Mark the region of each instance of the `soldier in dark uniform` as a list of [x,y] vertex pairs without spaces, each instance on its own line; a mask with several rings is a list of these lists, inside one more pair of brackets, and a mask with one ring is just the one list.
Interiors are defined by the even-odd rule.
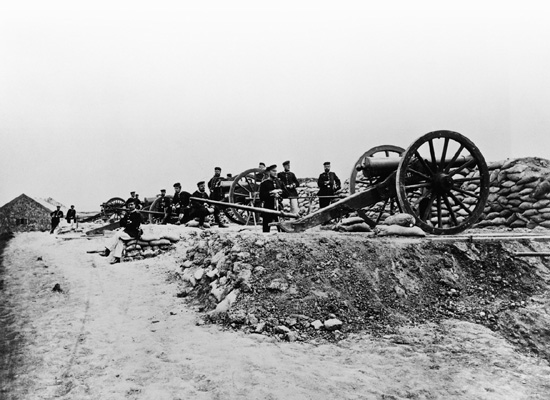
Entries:
[[141,202],[136,198],[136,193],[137,192],[133,191],[131,192],[130,193],[131,197],[127,199],[125,204],[126,206],[127,207],[130,202],[134,202],[136,204],[136,208],[138,208],[138,201],[140,206]]
[[214,176],[210,179],[208,183],[208,187],[210,192],[210,200],[222,201],[224,197],[223,191],[221,185],[224,179],[221,175],[221,168],[217,166],[214,170]]
[[52,234],[59,224],[60,220],[62,219],[64,214],[63,213],[60,209],[60,206],[55,206],[58,208],[50,214],[51,216],[51,224],[52,228],[51,229],[50,234]]
[[110,262],[112,264],[120,262],[120,258],[121,258],[125,240],[135,239],[139,239],[142,233],[140,226],[142,221],[141,214],[137,211],[135,202],[128,202],[128,214],[125,210],[120,221],[120,226],[124,228],[123,230],[117,230],[107,246],[104,252],[99,254],[106,257],[112,255]]
[[175,191],[172,201],[171,208],[171,212],[178,216],[177,224],[185,223],[190,220],[190,198],[191,194],[185,191],[181,191],[181,184],[176,182],[173,186]]
[[73,204],[71,207],[67,212],[66,219],[67,223],[71,224],[71,229],[73,229],[76,222],[76,211]]
[[294,173],[290,171],[290,161],[286,161],[282,164],[285,171],[279,172],[277,176],[286,188],[286,194],[285,198],[289,198],[290,202],[290,212],[296,214],[299,212],[298,205],[298,193],[296,189],[299,185],[299,183]]
[[[282,182],[277,177],[277,172],[276,165],[272,165],[266,168],[267,177],[260,185],[260,194],[259,192],[260,199],[263,203],[263,207],[268,209],[277,210],[279,209],[279,202],[282,198],[283,194],[286,190]],[[263,232],[269,232],[270,228],[269,223],[279,220],[277,216],[272,214],[262,213],[262,222]]]
[[[330,172],[331,165],[330,162],[326,162],[323,164],[325,170],[319,177],[317,182],[319,187],[318,196],[334,196],[335,192],[341,188],[341,183],[339,179],[334,172]],[[332,199],[330,198],[319,198],[319,204],[320,208],[327,207],[331,203]]]
[[[199,228],[204,229],[204,222],[207,215],[214,214],[215,223],[216,222],[220,228],[224,228],[227,226],[221,222],[220,217],[220,210],[216,208],[210,206],[206,203],[196,200],[191,200],[191,210],[190,217],[193,218],[199,217]],[[205,199],[209,199],[204,180],[197,183],[198,188],[192,195],[192,197]]]
[[170,205],[171,205],[170,199],[166,196],[166,191],[165,189],[161,189],[161,193],[159,199],[158,205],[158,209],[159,211],[164,213],[164,218],[163,216],[162,224],[166,224],[168,221],[170,217],[171,213],[171,209]]
[[142,204],[140,199],[139,198],[139,193],[138,195],[136,192],[134,201],[136,205],[136,209],[141,210],[142,208]]

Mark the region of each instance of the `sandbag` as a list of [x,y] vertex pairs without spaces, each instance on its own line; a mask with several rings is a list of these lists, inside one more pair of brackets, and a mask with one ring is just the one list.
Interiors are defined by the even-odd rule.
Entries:
[[391,235],[408,236],[415,236],[422,237],[426,236],[426,233],[416,226],[412,227],[405,227],[397,225],[380,225],[374,229],[378,236],[387,236]]
[[364,221],[363,223],[358,223],[350,225],[341,225],[339,229],[346,232],[370,232],[372,231],[368,224],[367,225]]
[[348,217],[350,218],[346,218],[342,219],[340,223],[345,226],[347,225],[351,225],[355,224],[364,223],[364,222],[363,218],[359,217]]
[[397,213],[386,218],[384,222],[382,223],[385,225],[396,225],[404,227],[410,227],[414,226],[415,222],[415,218],[411,215],[406,213]]
[[142,249],[140,245],[138,244],[133,244],[128,246],[126,246],[126,251],[129,252],[137,250],[141,250]]
[[147,241],[142,240],[138,240],[137,243],[139,245],[143,247],[144,246],[149,246],[149,242]]
[[162,238],[157,234],[149,233],[145,233],[140,237],[141,241],[143,241],[148,242],[156,240],[160,240]]
[[170,240],[166,239],[158,239],[160,240],[156,240],[150,241],[150,245],[152,246],[156,246],[169,245],[171,244]]
[[170,241],[171,242],[178,242],[180,239],[179,235],[175,234],[171,233],[173,234],[164,234],[161,239],[166,239]]

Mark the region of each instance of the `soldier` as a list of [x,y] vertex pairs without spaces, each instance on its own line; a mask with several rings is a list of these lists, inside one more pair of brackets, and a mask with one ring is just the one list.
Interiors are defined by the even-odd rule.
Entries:
[[166,191],[165,189],[161,189],[161,193],[159,199],[158,205],[158,209],[159,211],[164,213],[164,216],[162,220],[162,224],[166,224],[170,217],[171,213],[170,203],[170,199],[166,196]]
[[136,193],[135,191],[131,191],[130,193],[131,197],[127,199],[125,204],[127,207],[129,203],[132,202],[136,203],[136,207],[137,206],[136,199]]
[[281,181],[285,187],[288,198],[290,202],[290,212],[296,214],[299,212],[298,205],[298,193],[296,189],[299,185],[299,183],[294,173],[290,171],[290,161],[286,161],[282,164],[285,171],[279,172],[277,176]]
[[71,226],[71,230],[74,229],[74,225],[76,222],[76,211],[73,204],[72,206],[71,204],[71,208],[67,211],[66,220]]
[[260,182],[265,179],[267,173],[265,163],[261,162],[259,162],[259,166],[257,167],[262,171],[255,174],[255,180],[259,182]]
[[[204,229],[204,222],[207,215],[214,214],[215,223],[216,222],[220,228],[224,228],[227,226],[221,222],[220,217],[220,210],[217,208],[211,207],[206,203],[196,200],[191,200],[191,210],[190,217],[193,218],[199,217],[199,228]],[[192,197],[206,199],[210,199],[205,189],[205,181],[201,181],[196,184],[198,188],[192,195]]]
[[325,198],[322,196],[334,196],[335,192],[341,188],[341,183],[339,179],[334,172],[330,172],[331,165],[329,161],[324,163],[324,172],[320,174],[317,182],[319,187],[318,196],[320,196],[319,201],[319,207],[322,208],[326,207],[332,202],[332,198]]
[[[263,201],[263,207],[268,209],[277,210],[279,209],[279,202],[285,190],[284,186],[281,181],[277,177],[277,170],[276,165],[272,165],[266,168],[267,177],[260,185],[260,200]],[[277,221],[278,217],[272,214],[262,213],[262,224],[263,232],[268,233],[270,229],[269,223],[273,221]]]
[[138,195],[136,192],[134,201],[136,205],[136,209],[138,209],[138,210],[142,209],[142,204],[140,199],[139,198],[139,193]]
[[134,238],[138,240],[142,232],[140,226],[142,219],[140,213],[137,211],[135,202],[129,202],[127,206],[130,213],[123,211],[123,215],[120,221],[120,225],[125,229],[121,230],[117,230],[103,253],[99,255],[107,257],[112,255],[110,262],[112,264],[119,263],[124,245],[124,241]]
[[221,182],[225,180],[221,175],[221,171],[222,171],[220,167],[215,167],[214,172],[214,176],[210,179],[208,183],[208,187],[210,192],[210,200],[222,201],[224,197],[223,191],[221,186]]
[[181,184],[178,182],[173,185],[175,191],[174,195],[172,199],[171,209],[171,213],[174,213],[178,218],[176,224],[186,223],[190,218],[190,198],[191,194],[185,191],[181,191]]
[[52,228],[51,229],[50,234],[52,234],[59,224],[60,221],[63,217],[63,213],[60,209],[60,206],[56,206],[56,210],[51,213],[51,224]]

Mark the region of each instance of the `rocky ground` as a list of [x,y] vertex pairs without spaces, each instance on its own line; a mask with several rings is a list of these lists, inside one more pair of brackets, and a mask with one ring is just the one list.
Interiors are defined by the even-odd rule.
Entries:
[[102,248],[103,239],[36,233],[18,234],[4,250],[4,283],[0,292],[0,304],[8,305],[3,326],[18,335],[2,338],[15,362],[9,379],[0,381],[0,399],[330,399],[547,399],[550,393],[548,264],[546,258],[516,258],[512,253],[525,250],[548,251],[547,243],[528,240],[505,242],[445,242],[424,238],[377,238],[369,234],[339,233],[319,230],[297,235],[271,234],[236,229],[199,231],[191,228],[168,227],[182,237],[173,250],[153,258],[113,265],[93,252]]

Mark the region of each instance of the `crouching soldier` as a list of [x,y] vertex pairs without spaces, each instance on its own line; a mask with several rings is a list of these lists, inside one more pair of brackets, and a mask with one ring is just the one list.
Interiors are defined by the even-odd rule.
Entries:
[[140,213],[137,211],[135,202],[128,202],[127,207],[129,212],[124,211],[119,224],[125,229],[115,231],[114,235],[111,239],[105,250],[101,255],[106,257],[111,256],[110,263],[112,264],[119,263],[121,258],[124,245],[124,241],[132,239],[139,239],[141,232],[140,226],[142,221]]
[[[199,218],[199,228],[203,229],[206,216],[214,214],[215,221],[221,229],[227,226],[221,222],[220,217],[220,212],[219,208],[211,206],[207,203],[196,200],[191,200],[191,218]],[[205,181],[201,181],[196,184],[198,188],[192,195],[192,197],[204,199],[210,199],[206,192]]]

